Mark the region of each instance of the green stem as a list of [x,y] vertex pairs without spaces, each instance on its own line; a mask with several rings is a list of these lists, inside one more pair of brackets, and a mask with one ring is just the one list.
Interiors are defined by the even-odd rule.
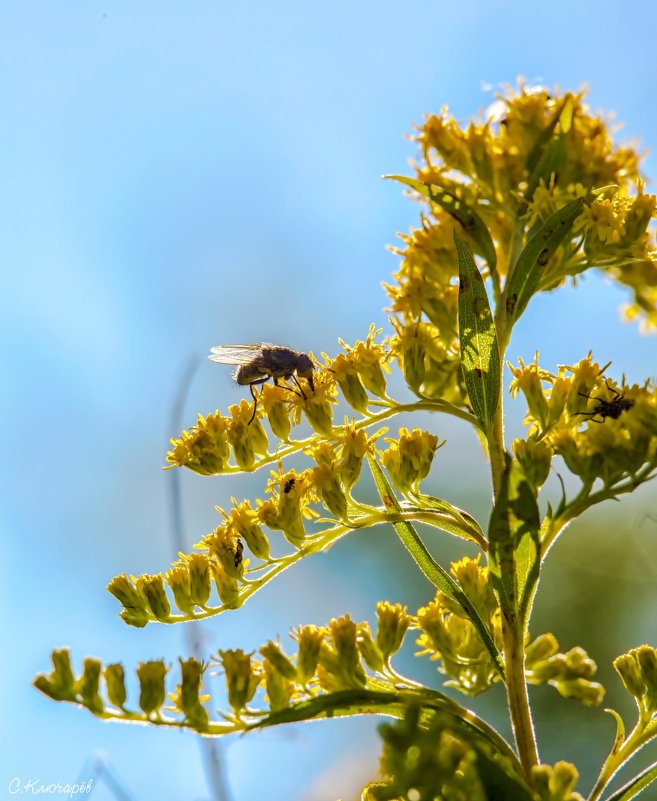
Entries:
[[612,750],[602,767],[601,771],[587,801],[597,801],[613,777],[624,764],[651,739],[655,737],[656,732],[654,726],[646,725],[646,721],[639,719],[635,727],[618,750]]
[[[525,777],[530,782],[531,768],[539,764],[538,751],[529,702],[525,669],[525,654],[524,631],[516,612],[517,599],[514,595],[508,598],[501,596],[503,646],[505,666],[505,682],[509,712],[517,750]],[[490,457],[493,494],[496,501],[500,491],[505,467],[505,447],[503,421],[503,406],[504,382],[501,381],[497,410],[487,439]],[[496,307],[495,318],[500,360],[500,376],[503,376],[505,354],[510,338],[510,333],[505,305],[505,294],[502,292],[502,302]],[[514,246],[509,262],[510,268],[513,263],[516,250],[519,246],[519,240]]]
[[571,503],[567,504],[563,511],[555,517],[541,542],[541,559],[543,560],[547,553],[561,533],[570,522],[580,516],[591,507],[605,500],[614,499],[619,495],[633,492],[639,486],[655,477],[654,473],[656,465],[651,462],[645,466],[643,470],[627,481],[610,487],[606,487],[591,493],[589,485],[585,485],[583,489]]
[[507,697],[515,742],[526,779],[529,781],[532,767],[539,764],[538,752],[529,703],[525,670],[525,654],[523,638],[514,611],[510,619],[503,615],[502,625]]

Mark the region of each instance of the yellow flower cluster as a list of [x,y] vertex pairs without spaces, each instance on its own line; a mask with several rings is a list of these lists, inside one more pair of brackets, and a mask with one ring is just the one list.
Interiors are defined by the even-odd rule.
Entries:
[[559,644],[553,634],[543,634],[527,646],[526,655],[527,681],[536,684],[550,684],[564,697],[579,700],[584,706],[595,706],[600,704],[603,699],[605,691],[603,686],[591,680],[598,670],[596,664],[581,647],[575,647],[564,653],[559,653]]
[[657,650],[647,645],[642,645],[615,659],[613,664],[621,679],[626,690],[634,697],[639,709],[640,719],[645,726],[657,713]]
[[333,416],[339,387],[346,402],[357,412],[367,415],[371,400],[369,393],[380,398],[386,398],[386,374],[390,369],[388,365],[389,347],[375,339],[382,331],[371,325],[367,338],[350,346],[339,340],[345,352],[332,359],[323,353],[325,363],[318,368],[314,380],[314,391],[307,387],[303,396],[290,387],[265,384],[259,392],[255,418],[252,404],[246,400],[229,407],[227,417],[217,411],[206,416],[199,415],[197,424],[171,441],[173,447],[167,454],[168,467],[185,467],[203,475],[253,470],[272,459],[268,452],[269,440],[262,422],[267,421],[274,437],[283,442],[290,442],[292,428],[298,426],[304,417],[316,434],[338,441],[348,436],[345,429],[334,424]]
[[437,436],[428,432],[418,429],[411,431],[406,428],[400,428],[398,440],[385,438],[390,447],[381,453],[381,461],[387,470],[393,485],[403,493],[418,492],[420,483],[429,473],[436,451],[444,442],[440,444]]
[[484,113],[481,120],[463,128],[445,109],[427,117],[417,132],[422,158],[416,168],[416,180],[428,190],[414,194],[428,206],[429,214],[421,214],[421,227],[401,236],[403,248],[392,248],[402,259],[394,284],[385,287],[392,300],[391,309],[407,327],[428,320],[432,327],[432,337],[450,352],[457,327],[457,261],[453,240],[454,231],[471,243],[473,251],[482,255],[475,232],[450,204],[462,204],[476,214],[489,233],[496,253],[495,276],[487,257],[479,264],[484,278],[494,278],[494,295],[499,298],[502,281],[514,265],[521,249],[541,224],[572,201],[607,187],[594,201],[586,203],[570,234],[545,265],[537,290],[549,290],[590,268],[599,268],[630,288],[635,296],[625,311],[628,318],[638,317],[647,328],[657,328],[657,246],[648,226],[655,215],[656,196],[644,194],[637,149],[615,145],[609,121],[593,114],[584,101],[584,93],[552,93],[543,87],[527,87],[521,82],[517,90],[509,88]]
[[[431,603],[417,611],[417,620],[422,632],[417,641],[422,654],[429,655],[432,660],[441,660],[441,670],[451,678],[446,684],[466,694],[474,696],[484,691],[500,678],[498,670],[474,625],[459,606],[439,591]],[[466,558],[452,564],[450,571],[458,581],[463,581],[463,588],[491,632],[494,641],[501,648],[502,634],[499,608],[489,580],[488,568],[479,566],[478,561]]]
[[530,480],[538,489],[546,479],[553,455],[561,455],[569,470],[589,484],[599,477],[607,487],[628,476],[636,476],[640,470],[652,470],[657,464],[657,388],[648,382],[643,387],[618,385],[603,377],[605,368],[594,362],[590,354],[574,366],[561,366],[556,375],[540,369],[537,361],[528,365],[520,360],[520,367],[510,366],[513,374],[510,390],[513,395],[522,392],[529,408],[524,422],[530,426],[528,441],[518,440],[514,443],[514,451]]
[[[229,511],[217,507],[224,520],[195,547],[208,553],[181,554],[165,575],[143,575],[136,578],[122,574],[111,581],[107,588],[123,605],[121,616],[129,624],[142,627],[152,620],[171,622],[174,616],[166,589],[172,593],[175,605],[185,618],[192,619],[204,611],[217,610],[209,605],[213,585],[224,608],[237,608],[244,602],[243,593],[250,585],[244,574],[251,561],[244,558],[245,547],[258,562],[251,570],[256,572],[271,562],[270,531],[279,531],[295,549],[300,550],[312,535],[307,529],[308,522],[322,517],[323,521],[346,528],[358,525],[350,517],[351,491],[360,474],[365,457],[376,452],[376,441],[388,430],[383,427],[369,436],[353,422],[347,422],[336,434],[334,445],[324,440],[311,444],[305,451],[315,464],[302,471],[277,469],[271,472],[264,499],[237,502],[234,497]],[[392,476],[405,475],[415,487],[429,470],[438,439],[421,431],[409,432],[402,428],[399,441],[389,439],[389,449],[383,454],[401,454],[398,465]],[[316,507],[320,501],[324,509]]]
[[[384,602],[377,604],[377,633],[372,636],[368,622],[355,623],[348,615],[331,621],[328,626],[301,626],[292,634],[299,648],[296,657],[287,657],[279,644],[271,641],[260,648],[261,661],[240,649],[219,651],[215,661],[221,664],[225,677],[228,702],[233,711],[233,723],[249,716],[248,706],[259,687],[264,687],[271,712],[286,708],[293,702],[325,692],[364,687],[367,683],[366,665],[372,671],[385,674],[391,657],[400,649],[411,621],[406,606]],[[75,678],[67,648],[52,653],[53,670],[50,674],[37,676],[35,686],[53,699],[80,702],[95,714],[121,716],[108,708],[101,694],[101,682],[104,677],[107,702],[124,713],[127,696],[124,669],[119,663],[103,667],[98,659],[86,659],[82,676]],[[191,658],[180,661],[181,682],[170,696],[174,710],[183,715],[185,724],[199,731],[208,731],[208,714],[203,705],[210,697],[202,694],[202,678],[208,666]],[[162,709],[167,697],[165,683],[168,668],[163,660],[155,660],[138,665],[139,703],[145,719],[162,720]],[[134,713],[126,713],[132,720],[137,719]]]
[[493,206],[500,206],[503,199],[523,191],[540,146],[551,131],[558,138],[553,156],[558,170],[559,182],[565,186],[580,183],[589,189],[610,184],[625,184],[638,178],[638,157],[635,148],[614,146],[607,121],[593,114],[583,101],[585,93],[556,95],[544,87],[528,87],[521,82],[517,90],[509,87],[488,110],[483,120],[463,130],[445,109],[438,115],[428,115],[417,136],[427,165],[442,171],[455,171],[475,182],[478,192]]

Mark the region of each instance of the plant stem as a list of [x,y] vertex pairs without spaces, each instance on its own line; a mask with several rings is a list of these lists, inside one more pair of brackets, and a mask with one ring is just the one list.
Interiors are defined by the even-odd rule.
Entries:
[[502,623],[507,697],[514,736],[521,764],[527,780],[529,780],[532,767],[539,764],[539,759],[529,703],[525,673],[525,654],[523,638],[515,619],[515,612],[509,620],[504,614]]
[[614,776],[627,761],[651,739],[655,736],[654,727],[646,725],[646,721],[640,719],[634,729],[628,736],[617,751],[612,751],[605,761],[595,785],[586,801],[597,801],[605,788]]
[[[509,597],[501,596],[503,646],[505,666],[505,681],[509,710],[516,746],[525,777],[529,782],[532,767],[539,764],[539,758],[529,702],[525,672],[524,627],[519,622],[516,607],[517,599],[515,594]],[[503,408],[504,382],[501,380],[498,404],[492,426],[487,438],[490,456],[491,472],[494,499],[497,501],[502,484],[505,467],[505,448],[503,422]],[[496,311],[496,324],[500,362],[500,376],[503,376],[504,358],[510,335],[503,305],[498,305]]]

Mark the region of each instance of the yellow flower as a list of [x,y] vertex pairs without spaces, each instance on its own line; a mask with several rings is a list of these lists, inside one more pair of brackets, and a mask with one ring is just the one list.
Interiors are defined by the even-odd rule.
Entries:
[[331,435],[333,429],[332,414],[333,416],[332,404],[337,403],[337,391],[334,376],[328,370],[317,372],[314,379],[315,390],[305,398],[295,395],[290,399],[293,407],[293,420],[295,425],[299,424],[302,411],[312,428],[318,433],[327,436]]
[[289,395],[294,394],[282,387],[276,386],[268,384],[264,384],[259,398],[272,431],[276,437],[283,441],[288,441],[291,428]]
[[405,428],[400,428],[398,440],[386,439],[389,444],[389,448],[381,453],[381,460],[388,472],[393,485],[403,493],[414,491],[419,491],[419,484],[428,474],[436,451],[444,442],[439,445],[437,436],[418,429],[411,431]]
[[247,546],[253,555],[265,561],[269,559],[270,547],[268,539],[258,524],[258,515],[247,499],[239,503],[232,497],[233,506],[228,514],[220,507],[216,507],[226,520],[226,526],[233,530],[246,542]]
[[244,470],[251,470],[255,462],[256,455],[266,455],[268,447],[267,435],[259,420],[258,416],[251,421],[253,411],[252,404],[243,399],[240,404],[231,405],[228,410],[231,416],[228,423],[226,436],[233,449],[236,463]]
[[171,439],[173,449],[167,453],[167,461],[170,466],[183,466],[203,475],[212,475],[223,472],[228,465],[230,454],[230,449],[227,437],[227,428],[228,420],[217,411],[205,417],[199,414],[197,425],[187,431],[184,431],[179,439]]
[[212,533],[205,536],[202,541],[203,547],[207,548],[211,557],[217,558],[227,575],[233,578],[242,579],[244,568],[242,556],[243,546],[239,535],[231,525],[218,525]]

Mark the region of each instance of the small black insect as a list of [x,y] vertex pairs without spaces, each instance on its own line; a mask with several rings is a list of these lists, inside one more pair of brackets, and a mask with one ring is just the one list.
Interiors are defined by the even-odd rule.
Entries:
[[[599,397],[593,397],[584,393],[577,393],[581,396],[587,398],[596,402],[596,406],[592,412],[576,412],[577,415],[587,416],[592,422],[599,423],[603,423],[606,418],[618,419],[623,411],[631,409],[635,404],[634,399],[626,398],[624,391],[620,392],[609,384],[608,380],[605,380],[607,388],[613,393],[614,397],[609,401]],[[595,420],[596,416],[600,416],[601,420]]]
[[291,491],[295,484],[295,477],[289,477],[285,482],[283,486],[283,494],[287,494]]
[[242,539],[238,539],[234,556],[234,564],[235,568],[239,567],[243,560],[243,552],[244,546],[241,540]]
[[254,387],[272,378],[275,385],[280,386],[278,379],[293,380],[299,388],[299,392],[290,387],[284,387],[306,399],[306,397],[297,376],[306,379],[311,389],[314,390],[313,372],[314,366],[309,356],[286,347],[274,345],[270,343],[226,345],[211,348],[210,360],[222,364],[237,365],[232,377],[239,385],[249,385],[254,402],[253,413],[249,421],[251,423],[255,417],[257,406],[257,398]]

